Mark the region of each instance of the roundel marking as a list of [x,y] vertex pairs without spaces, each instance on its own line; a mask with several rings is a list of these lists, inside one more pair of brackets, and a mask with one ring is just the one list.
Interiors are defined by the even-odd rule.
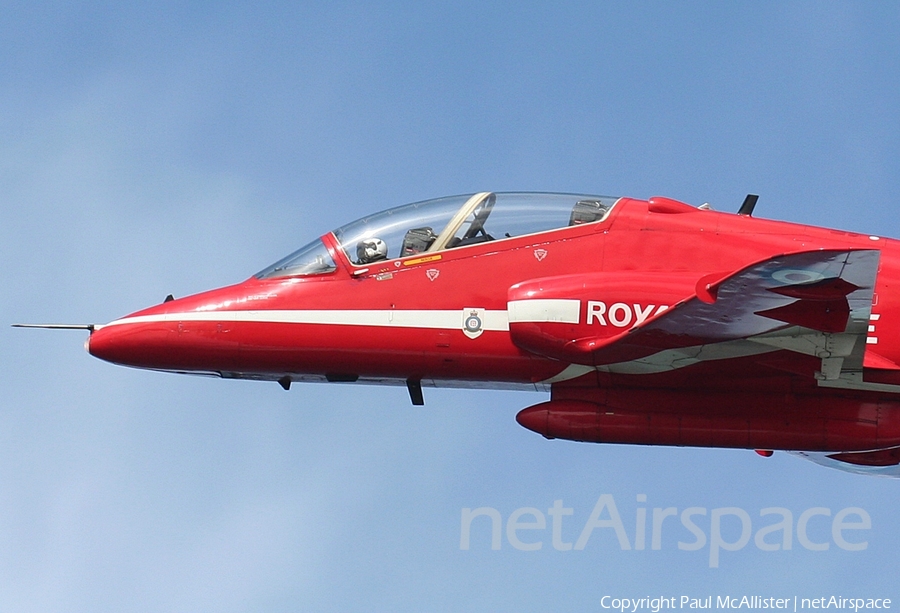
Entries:
[[783,269],[773,272],[771,275],[772,279],[786,285],[796,285],[813,283],[824,279],[826,277],[822,274],[811,270],[793,269]]

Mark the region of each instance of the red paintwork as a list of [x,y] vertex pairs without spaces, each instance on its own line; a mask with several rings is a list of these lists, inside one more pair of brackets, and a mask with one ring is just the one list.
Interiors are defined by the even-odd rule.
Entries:
[[[128,317],[171,315],[173,320],[99,327],[89,340],[90,353],[105,360],[136,367],[275,380],[322,376],[345,380],[354,378],[525,384],[537,384],[559,374],[568,364],[597,365],[641,357],[622,354],[612,360],[599,350],[630,334],[627,326],[587,324],[586,300],[604,300],[607,304],[671,306],[694,295],[706,303],[715,303],[718,284],[737,271],[777,255],[818,250],[879,250],[881,255],[874,298],[878,343],[866,346],[864,381],[900,386],[900,305],[895,294],[900,277],[900,244],[894,240],[699,209],[668,198],[621,199],[604,221],[443,251],[439,260],[414,263],[421,255],[369,265],[364,273],[350,263],[330,233],[323,238],[338,268],[327,275],[260,280],[256,279],[153,306]],[[593,370],[580,377],[552,384],[552,401],[524,410],[517,418],[524,426],[548,436],[586,441],[849,452],[900,446],[900,393],[819,387],[813,374],[820,368],[817,358],[784,350],[704,363],[654,374],[621,374]],[[485,330],[477,339],[467,338],[461,329],[230,321],[229,311],[364,310],[389,311],[460,311],[466,308],[506,311],[508,301],[541,297],[581,300],[579,323],[511,323],[509,332]],[[847,316],[847,286],[840,281],[805,290],[796,303],[772,314],[772,319],[816,327],[826,332],[840,331]],[[191,321],[178,313],[215,313],[209,321]],[[874,463],[897,458],[895,453],[875,456]],[[629,315],[622,310],[614,314],[621,323]],[[865,464],[866,456],[852,456],[853,462]],[[653,310],[647,318],[666,317]]]
[[731,394],[727,392],[617,389],[593,390],[566,388],[552,393],[553,400],[523,410],[516,418],[520,424],[549,438],[594,442],[688,446],[708,446],[753,449],[789,449],[801,451],[851,451],[876,449],[900,445],[900,402],[858,400],[786,393]]

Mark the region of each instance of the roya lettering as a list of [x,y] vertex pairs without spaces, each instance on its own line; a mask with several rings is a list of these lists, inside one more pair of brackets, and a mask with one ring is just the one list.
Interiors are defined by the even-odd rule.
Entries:
[[609,325],[620,328],[634,327],[641,324],[653,315],[657,315],[669,309],[669,305],[662,305],[631,303],[616,302],[609,305],[603,301],[587,301],[586,323],[590,325],[596,323],[603,326]]

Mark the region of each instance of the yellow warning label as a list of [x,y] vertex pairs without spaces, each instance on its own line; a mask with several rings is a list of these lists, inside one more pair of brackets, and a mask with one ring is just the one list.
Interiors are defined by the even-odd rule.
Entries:
[[437,254],[424,257],[416,258],[410,260],[404,261],[404,266],[408,266],[441,260],[443,255]]

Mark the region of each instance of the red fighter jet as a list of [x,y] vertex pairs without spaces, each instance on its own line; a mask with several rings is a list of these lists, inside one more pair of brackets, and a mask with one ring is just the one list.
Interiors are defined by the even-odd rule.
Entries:
[[415,203],[377,213],[330,232],[239,284],[165,302],[106,324],[78,326],[91,331],[87,347],[92,355],[117,364],[170,372],[278,382],[287,391],[294,382],[344,382],[406,385],[413,404],[423,404],[423,386],[537,390],[549,392],[549,401],[521,410],[516,421],[547,438],[606,443],[742,448],[767,456],[784,449],[820,463],[854,472],[900,477],[900,243],[884,238],[752,218],[757,196],[748,196],[737,215],[660,197],[644,200],[573,194],[483,192]]

